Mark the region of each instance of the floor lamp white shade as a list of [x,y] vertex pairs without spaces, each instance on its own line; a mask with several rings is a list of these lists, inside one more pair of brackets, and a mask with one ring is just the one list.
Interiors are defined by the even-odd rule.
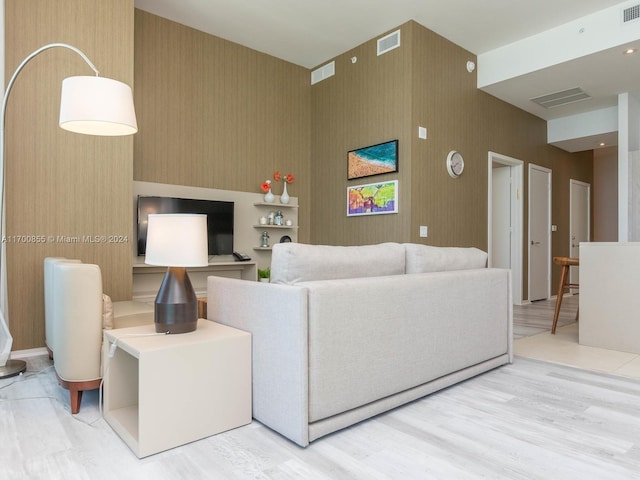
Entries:
[[[64,129],[79,133],[105,136],[128,135],[138,132],[131,89],[128,85],[118,81],[98,76],[98,70],[83,52],[73,46],[62,43],[53,43],[41,47],[30,54],[19,65],[9,80],[3,97],[0,115],[0,226],[2,238],[6,238],[5,171],[5,121],[8,98],[15,80],[26,64],[45,50],[58,47],[69,49],[81,56],[94,72],[96,76],[78,77],[69,77],[63,81],[60,114],[60,126]],[[26,367],[23,361],[10,360],[10,356],[13,340],[8,327],[8,307],[6,253],[5,242],[0,246],[0,378],[15,375],[24,371]]]
[[62,83],[62,88],[59,125],[63,129],[74,132],[92,135],[111,136],[129,135],[137,132],[137,124],[133,104],[133,96],[129,86],[119,81],[97,76],[77,76],[65,78]]

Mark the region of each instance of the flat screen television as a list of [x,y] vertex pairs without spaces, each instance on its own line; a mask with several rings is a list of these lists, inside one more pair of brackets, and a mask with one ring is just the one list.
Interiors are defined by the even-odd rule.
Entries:
[[148,214],[188,213],[207,214],[208,255],[230,255],[233,251],[234,203],[226,201],[190,199],[150,196],[138,196],[137,205],[137,255],[145,255],[146,247]]

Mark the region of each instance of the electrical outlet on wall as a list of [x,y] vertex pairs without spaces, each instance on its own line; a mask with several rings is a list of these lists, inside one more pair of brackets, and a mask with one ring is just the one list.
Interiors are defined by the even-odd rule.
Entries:
[[428,226],[420,226],[419,231],[419,236],[424,238],[428,237]]

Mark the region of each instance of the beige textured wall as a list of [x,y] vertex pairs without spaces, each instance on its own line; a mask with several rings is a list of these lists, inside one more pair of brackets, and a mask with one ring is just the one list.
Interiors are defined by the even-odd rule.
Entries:
[[[140,181],[194,186],[239,191],[260,192],[261,182],[272,177],[275,170],[294,174],[296,180],[288,188],[290,195],[299,197],[300,241],[309,242],[310,180],[309,167],[310,137],[310,74],[308,70],[273,57],[178,24],[140,10],[135,11],[135,74],[136,90],[135,101],[141,130],[134,140],[134,179]],[[281,194],[282,184],[274,184],[273,194]]]
[[[312,86],[311,130],[312,134],[311,163],[312,179],[311,239],[313,243],[350,245],[371,244],[387,241],[401,241],[408,236],[411,217],[411,97],[411,48],[401,47],[377,57],[375,39],[342,54],[335,59],[335,75]],[[400,210],[398,214],[346,217],[346,186],[358,185],[398,179],[398,186]],[[399,172],[347,180],[347,151],[395,139],[399,139]],[[403,26],[401,32],[401,45],[407,45],[408,27]],[[357,57],[357,63],[350,61],[353,56]]]
[[[105,290],[115,299],[129,298],[131,290],[131,257],[129,243],[64,243],[58,237],[81,237],[85,235],[129,235],[132,219],[131,207],[133,137],[111,138],[92,137],[69,133],[57,127],[62,78],[74,75],[93,75],[92,71],[77,54],[67,49],[57,48],[43,53],[31,61],[18,77],[9,100],[6,123],[6,153],[7,235],[12,236],[45,236],[44,243],[11,243],[7,244],[10,329],[14,337],[14,350],[44,346],[43,281],[43,259],[47,256],[66,256],[101,265]],[[69,43],[83,51],[104,75],[133,85],[133,0],[5,0],[6,37],[5,76],[7,81],[18,65],[26,56],[41,46],[53,42]]]
[[[571,155],[547,145],[544,122],[475,89],[475,77],[463,68],[470,54],[413,22],[402,25],[402,47],[377,58],[374,39],[336,58],[336,76],[310,87],[308,70],[134,9],[132,0],[60,0],[56,2],[7,0],[6,70],[11,73],[22,58],[45,42],[67,41],[83,49],[105,75],[133,84],[140,131],[134,138],[110,139],[82,137],[59,130],[56,123],[61,78],[87,71],[72,52],[56,51],[42,55],[24,72],[11,99],[7,129],[9,233],[15,235],[37,234],[70,236],[109,233],[130,233],[132,180],[255,192],[276,169],[297,175],[289,193],[299,198],[300,242],[336,244],[368,244],[385,241],[421,241],[436,245],[473,245],[486,249],[487,154],[489,150],[553,169],[553,220],[560,228],[554,239],[553,254],[563,255],[568,241],[559,240],[568,226],[568,186],[570,178],[592,183],[591,152]],[[15,350],[43,346],[42,259],[49,255],[63,255],[102,265],[106,291],[118,300],[131,294],[130,245],[51,244],[9,246],[11,321]],[[399,179],[400,214],[346,218],[346,186],[392,179]],[[347,150],[398,138],[400,142],[399,172],[347,182]],[[450,180],[443,165],[448,151],[455,148],[464,154],[467,167],[462,179]],[[417,140],[417,125],[428,127],[429,140]],[[417,226],[427,224],[430,230],[429,239],[419,239]]]
[[[474,246],[487,250],[488,151],[492,151],[524,161],[526,186],[526,164],[530,162],[553,169],[553,222],[559,224],[559,233],[553,236],[553,255],[564,255],[568,241],[560,240],[568,230],[569,178],[592,183],[592,164],[589,153],[570,154],[546,144],[546,122],[476,89],[476,75],[466,72],[466,60],[476,60],[472,54],[414,22],[401,25],[401,47],[379,57],[375,53],[376,38],[336,58],[336,75],[312,87],[312,224],[311,237],[314,243],[347,244],[368,244],[383,241],[417,242],[435,245]],[[380,179],[399,179],[400,215],[346,218],[344,190],[348,184],[368,183]],[[346,178],[346,152],[353,148],[374,144],[394,138],[400,138],[400,172],[348,182]],[[445,162],[448,151],[459,150],[465,157],[465,172],[458,180],[451,179],[446,172]],[[527,291],[527,247],[523,244],[524,254],[523,292]],[[418,125],[428,129],[428,140],[417,139]],[[429,238],[419,238],[419,225],[429,226]],[[358,56],[357,64],[351,64],[351,56]],[[525,215],[523,239],[527,238]],[[554,270],[553,286],[559,277]]]
[[602,149],[594,150],[594,157],[593,208],[594,212],[593,235],[593,241],[598,242],[616,242],[618,239],[618,151],[617,147],[609,147]]

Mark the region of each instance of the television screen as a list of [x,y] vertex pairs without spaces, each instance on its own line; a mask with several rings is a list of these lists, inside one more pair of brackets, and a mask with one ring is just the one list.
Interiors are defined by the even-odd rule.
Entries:
[[207,214],[208,255],[232,255],[233,249],[234,203],[225,201],[190,199],[149,196],[138,196],[137,213],[137,244],[138,255],[144,255],[146,250],[147,223],[149,214],[188,213]]

